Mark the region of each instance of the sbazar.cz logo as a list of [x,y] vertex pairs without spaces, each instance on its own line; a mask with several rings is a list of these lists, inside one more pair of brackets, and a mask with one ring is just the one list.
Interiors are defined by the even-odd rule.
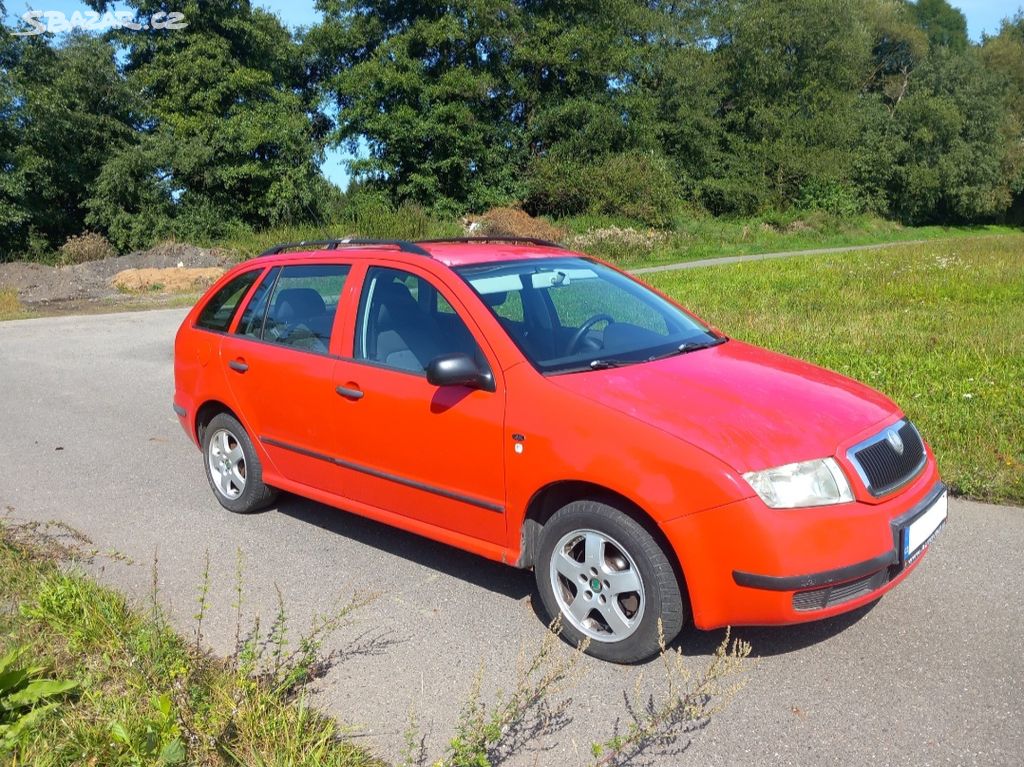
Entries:
[[157,12],[147,19],[137,17],[134,12],[123,10],[109,10],[102,14],[94,11],[76,11],[69,16],[62,11],[48,10],[30,10],[20,17],[27,27],[10,33],[17,36],[31,36],[45,34],[60,34],[77,30],[100,32],[118,28],[138,31],[161,30],[180,30],[189,26],[182,12]]

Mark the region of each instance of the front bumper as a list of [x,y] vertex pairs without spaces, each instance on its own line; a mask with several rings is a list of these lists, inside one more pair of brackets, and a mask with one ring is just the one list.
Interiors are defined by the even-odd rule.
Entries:
[[694,621],[698,628],[709,629],[727,625],[782,625],[820,619],[855,609],[878,598],[903,580],[921,559],[919,555],[906,562],[901,554],[900,529],[937,500],[946,489],[940,480],[931,454],[923,470],[906,488],[882,503],[855,502],[836,506],[800,509],[770,509],[754,497],[664,523],[663,530],[679,555],[690,595]]

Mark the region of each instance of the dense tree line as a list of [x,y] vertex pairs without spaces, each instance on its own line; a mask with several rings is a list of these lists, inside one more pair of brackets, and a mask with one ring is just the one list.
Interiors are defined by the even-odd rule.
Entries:
[[[674,4],[655,0],[462,0],[444,4],[414,0],[317,0],[323,21],[297,33],[246,0],[189,0],[171,4],[189,20],[185,30],[21,37],[2,32],[0,58],[0,257],[43,251],[86,229],[104,232],[121,248],[138,247],[160,236],[211,238],[234,226],[257,227],[328,220],[346,200],[317,170],[326,146],[345,145],[355,153],[353,195],[378,195],[392,204],[413,202],[447,215],[515,202],[543,214],[614,213],[662,226],[687,207],[727,216],[791,207],[892,216],[909,223],[991,221],[1022,215],[1024,202],[1024,17],[1020,13],[977,45],[968,40],[964,16],[944,0],[696,0]],[[140,17],[173,9],[158,0],[131,0]]]

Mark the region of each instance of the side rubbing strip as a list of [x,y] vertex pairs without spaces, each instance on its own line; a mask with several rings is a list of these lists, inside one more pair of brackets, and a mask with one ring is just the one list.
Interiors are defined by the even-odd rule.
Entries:
[[265,444],[273,446],[369,475],[444,497],[479,507],[492,512],[504,513],[502,506],[461,494],[452,492],[413,480],[349,462],[341,459],[293,445],[268,437],[261,436],[260,441]]

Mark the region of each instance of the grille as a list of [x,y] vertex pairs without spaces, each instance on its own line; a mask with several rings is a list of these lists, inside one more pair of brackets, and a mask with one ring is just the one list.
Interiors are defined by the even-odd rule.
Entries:
[[[877,497],[898,487],[908,481],[923,467],[926,456],[923,442],[912,422],[904,421],[887,429],[851,450],[850,458],[861,471],[861,476],[870,492]],[[887,438],[890,431],[896,431],[903,445],[902,453],[898,452]]]
[[799,611],[806,611],[823,609],[844,603],[870,593],[884,586],[889,581],[889,573],[886,568],[868,576],[842,584],[795,593],[792,599],[793,609]]

